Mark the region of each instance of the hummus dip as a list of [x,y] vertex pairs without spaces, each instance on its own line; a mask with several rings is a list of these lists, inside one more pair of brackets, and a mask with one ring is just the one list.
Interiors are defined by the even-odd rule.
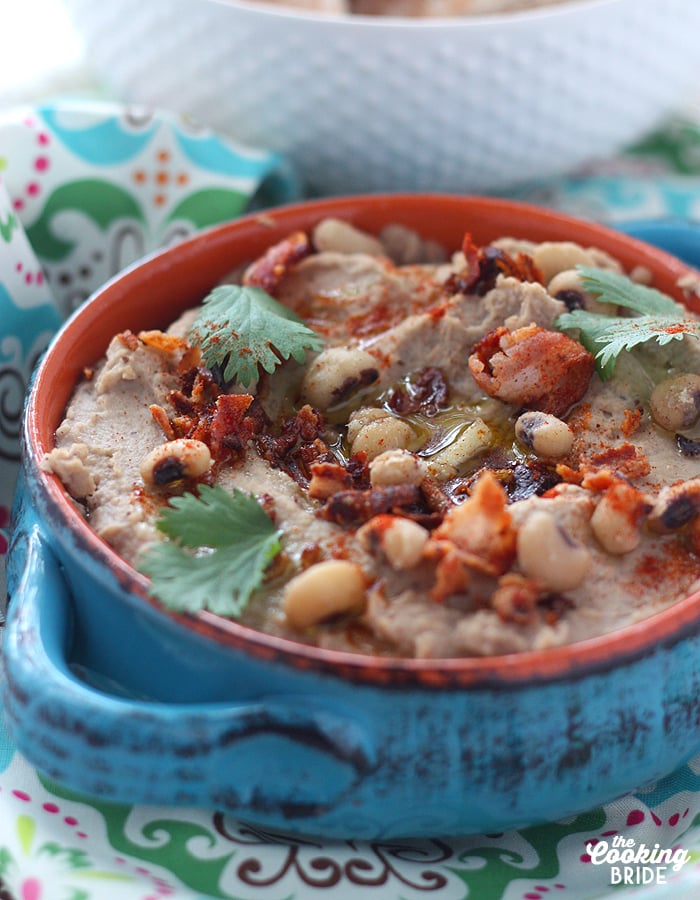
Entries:
[[[166,331],[116,334],[103,358],[76,388],[43,466],[58,476],[98,534],[138,569],[144,553],[165,539],[156,523],[173,498],[213,485],[255,496],[278,530],[282,547],[238,618],[250,627],[326,647],[398,656],[442,658],[510,653],[560,645],[607,633],[661,610],[697,588],[700,571],[700,431],[700,343],[689,337],[619,353],[613,378],[600,380],[592,353],[555,323],[566,310],[581,309],[610,316],[619,312],[586,289],[577,265],[623,274],[619,263],[603,251],[566,242],[537,244],[507,237],[480,248],[468,237],[453,256],[400,226],[389,226],[376,238],[337,220],[324,220],[309,234],[293,234],[231,277],[231,282],[262,289],[324,339],[323,349],[263,371],[249,384],[224,379],[220,366],[207,366],[192,336],[196,310],[187,312]],[[626,274],[637,284],[649,279],[642,268]]]

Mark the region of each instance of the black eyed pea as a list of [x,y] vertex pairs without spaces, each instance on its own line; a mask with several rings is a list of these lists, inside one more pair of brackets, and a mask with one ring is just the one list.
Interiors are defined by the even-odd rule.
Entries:
[[663,428],[672,432],[679,432],[692,426],[700,417],[700,375],[692,373],[686,373],[667,378],[655,387],[650,398],[650,404],[651,414],[655,422]]
[[347,438],[350,445],[352,445],[362,428],[370,422],[389,417],[390,413],[385,409],[377,407],[362,407],[352,412],[349,418],[347,428]]
[[590,521],[591,528],[594,536],[602,548],[611,555],[623,555],[636,549],[641,541],[643,523],[653,507],[648,497],[624,481],[620,480],[607,489],[595,509]]
[[362,569],[351,561],[330,559],[313,565],[290,580],[284,590],[282,607],[287,620],[292,627],[302,629],[321,623],[335,616],[344,614],[359,615],[364,611],[366,603],[365,580]]
[[159,445],[144,457],[140,466],[140,474],[145,484],[152,487],[164,487],[181,480],[201,477],[209,470],[212,460],[208,446],[201,441],[187,438],[179,438]]
[[517,440],[540,457],[560,458],[566,455],[572,450],[574,434],[566,423],[553,415],[537,411],[527,411],[519,416],[515,425],[515,433]]
[[380,455],[387,451],[407,448],[415,439],[414,432],[408,423],[391,415],[387,415],[369,422],[360,429],[351,445],[352,453],[366,452],[368,462],[373,460]]
[[446,481],[458,475],[462,467],[479,454],[490,447],[494,441],[494,433],[482,419],[478,418],[459,434],[457,438],[429,458],[427,469],[429,475],[442,481]]
[[575,589],[583,582],[590,568],[591,562],[591,555],[588,549],[574,540],[551,515],[543,510],[535,510],[520,526],[517,537],[517,558],[519,566],[524,575],[536,581],[546,590],[563,592]]
[[426,474],[426,464],[414,454],[404,449],[386,451],[373,459],[369,465],[371,486],[376,487],[381,487],[404,484],[419,486]]
[[647,521],[650,528],[657,533],[668,533],[680,530],[700,516],[700,478],[695,478],[681,483],[665,486],[659,493],[655,499]]
[[389,514],[381,514],[369,520],[358,530],[357,535],[365,549],[371,553],[379,547],[391,567],[397,571],[414,568],[421,560],[424,548],[429,538],[428,530],[413,520]]
[[593,295],[584,290],[579,273],[574,269],[568,269],[555,274],[547,286],[547,291],[553,297],[564,302],[569,311],[582,308],[588,311],[604,315],[614,315],[615,307],[609,304],[602,303],[595,299]]
[[304,378],[301,391],[303,399],[317,409],[324,412],[333,406],[342,402],[358,389],[373,383],[378,379],[378,361],[370,354],[358,348],[332,347],[321,352],[311,364]]
[[384,256],[386,252],[382,242],[366,232],[360,230],[346,222],[333,218],[328,218],[321,221],[314,229],[312,237],[314,245],[319,252],[336,252],[345,254],[358,253],[363,253],[375,256]]
[[594,248],[585,248],[575,242],[543,242],[535,246],[533,253],[534,262],[542,273],[545,283],[548,287],[553,278],[560,272],[573,269],[579,265],[591,266],[596,268],[609,269],[620,271],[620,264],[604,251]]

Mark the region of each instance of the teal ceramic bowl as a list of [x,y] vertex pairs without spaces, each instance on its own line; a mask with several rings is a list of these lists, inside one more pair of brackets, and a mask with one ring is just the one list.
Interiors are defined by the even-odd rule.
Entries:
[[642,263],[652,270],[657,286],[681,299],[674,283],[690,269],[679,259],[615,231],[544,210],[504,201],[471,198],[399,195],[348,198],[292,206],[216,228],[146,260],[106,285],[62,328],[36,374],[24,419],[23,484],[18,496],[8,575],[11,597],[4,649],[7,712],[12,735],[22,752],[46,775],[86,794],[116,801],[213,806],[264,827],[334,838],[416,837],[498,831],[571,815],[604,803],[667,773],[700,750],[700,600],[698,593],[639,623],[599,638],[562,648],[480,659],[413,660],[327,651],[260,633],[210,614],[174,615],[149,598],[147,583],[89,529],[58,482],[39,468],[81,369],[102,354],[113,332],[157,326],[199,299],[225,272],[289,232],[334,214],[372,231],[389,222],[402,222],[450,246],[458,246],[467,227],[480,243],[507,232],[538,240],[566,238],[606,248],[628,266]]

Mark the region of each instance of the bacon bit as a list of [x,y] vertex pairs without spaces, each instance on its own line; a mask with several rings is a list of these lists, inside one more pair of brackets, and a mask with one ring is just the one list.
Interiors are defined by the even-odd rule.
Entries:
[[472,277],[474,281],[478,278],[480,269],[481,249],[474,241],[470,232],[465,232],[462,243],[462,251],[465,257],[466,263],[466,271],[467,275]]
[[431,539],[430,546],[440,554],[442,542],[447,542],[448,546],[457,549],[463,556],[469,567],[486,574],[499,575],[507,571],[514,560],[516,549],[516,531],[507,508],[508,499],[505,490],[490,471],[485,470],[476,483],[473,492],[462,504],[455,506],[447,512],[442,523],[435,531]]
[[184,353],[177,367],[176,371],[178,375],[182,375],[185,373],[194,369],[196,370],[200,368],[202,360],[201,353],[201,349],[197,346],[188,346],[187,350]]
[[178,389],[174,389],[168,393],[167,400],[176,412],[182,416],[193,416],[196,411],[196,403],[182,391]]
[[405,389],[399,388],[392,391],[388,399],[388,405],[396,413],[403,416],[420,412],[429,417],[435,416],[439,410],[446,406],[449,392],[447,384],[441,371],[435,367],[425,367],[418,375],[414,382],[407,385]]
[[[521,460],[507,458],[497,450],[487,457],[484,464],[504,487],[510,503],[526,499],[534,495],[541,496],[560,482],[560,477],[555,469],[549,464],[534,458],[528,458]],[[480,473],[476,472],[471,477],[471,483],[478,478]]]
[[174,431],[177,437],[191,437],[197,426],[198,420],[196,416],[178,415],[171,418],[171,423]]
[[313,463],[322,462],[336,463],[338,461],[322,438],[325,428],[325,418],[315,409],[306,403],[294,417],[283,423],[278,434],[274,435],[264,429],[255,437],[259,454],[274,467],[284,471],[304,488],[308,488],[310,477],[310,467]]
[[149,407],[153,420],[161,429],[167,441],[175,439],[176,435],[172,425],[168,416],[164,409],[160,405],[152,404]]
[[94,368],[90,367],[84,367],[82,371],[83,371],[83,376],[86,381],[90,381],[93,380],[95,372]]
[[338,492],[331,496],[319,513],[322,518],[340,525],[357,526],[382,513],[394,512],[399,515],[405,508],[417,506],[422,498],[419,489],[413,485],[402,484],[363,490],[348,490]]
[[144,345],[161,353],[170,355],[180,351],[184,352],[191,348],[185,339],[179,336],[171,335],[159,330],[150,330],[138,332],[138,338]]
[[554,470],[564,483],[579,485],[582,483],[584,477],[582,472],[573,469],[567,465],[559,462]]
[[262,288],[270,294],[274,293],[287,273],[293,266],[312,252],[312,245],[310,240],[304,232],[298,230],[271,247],[245,270],[242,280],[244,285]]
[[625,410],[621,427],[621,432],[625,437],[629,437],[639,429],[643,413],[641,407],[634,410]]
[[469,358],[469,369],[476,383],[490,395],[510,404],[538,410],[562,417],[570,407],[584,396],[594,369],[594,357],[577,342],[562,333],[550,331],[531,324],[512,332],[502,326],[491,331],[476,344]]
[[508,573],[499,578],[498,585],[491,597],[490,604],[501,620],[505,622],[512,622],[519,625],[531,624],[537,617],[537,603],[542,591],[537,583],[517,573]]
[[420,484],[420,489],[424,499],[429,509],[433,512],[439,515],[441,519],[455,504],[449,495],[443,490],[440,482],[436,479],[425,477]]
[[267,584],[295,574],[292,570],[292,561],[287,551],[281,550],[268,565],[263,574],[263,583]]
[[549,593],[539,598],[537,606],[543,611],[546,624],[553,626],[560,620],[566,611],[574,609],[576,605],[572,599],[565,595],[560,593]]
[[475,245],[469,233],[464,236],[462,248],[466,261],[465,271],[450,276],[445,283],[445,287],[450,293],[469,294],[483,296],[495,286],[498,276],[513,277],[522,282],[537,282],[544,285],[543,274],[530,255],[522,252],[513,257],[503,249],[490,245],[480,248]]
[[200,368],[199,369],[191,370],[183,374],[181,381],[184,384],[185,377],[190,385],[189,395],[194,402],[199,405],[213,402],[221,393],[221,388],[210,369]]
[[[223,394],[213,372],[205,368],[192,368],[180,374],[181,389],[169,391],[168,400],[176,414],[169,422],[175,436],[195,439],[206,443],[216,461],[221,462],[231,457],[238,459],[243,455],[248,442],[270,424],[262,406],[249,394]],[[156,412],[157,421],[163,428],[162,415]]]
[[309,496],[313,499],[325,500],[339,491],[348,489],[352,487],[352,477],[345,467],[338,463],[324,462],[314,462],[309,467],[311,477],[308,490]]
[[364,450],[352,455],[346,462],[346,469],[352,478],[353,486],[358,489],[369,489],[371,482],[370,475],[370,471],[367,459],[367,454]]
[[259,503],[272,522],[276,524],[277,518],[277,512],[275,498],[272,494],[265,492],[258,496]]
[[320,561],[323,559],[323,551],[321,547],[318,543],[314,543],[304,545],[301,550],[299,562],[300,568],[303,570]]
[[569,426],[575,434],[583,430],[589,430],[592,416],[591,404],[587,402],[581,402],[571,411],[567,418],[567,422]]
[[321,436],[325,428],[326,423],[324,418],[321,413],[309,404],[305,404],[297,412],[292,425],[294,432],[299,436],[302,441],[311,441]]
[[116,336],[117,338],[128,350],[134,351],[138,349],[140,345],[139,339],[132,331],[128,329]]
[[430,598],[437,603],[442,603],[449,597],[466,591],[472,579],[472,572],[469,563],[456,548],[446,548],[436,567],[436,580],[430,591]]
[[611,470],[617,475],[632,480],[646,476],[650,473],[651,467],[646,455],[637,447],[629,442],[625,442],[615,447],[607,448],[603,451],[588,458],[582,458],[580,468],[584,474],[583,487],[593,489],[594,477],[603,470]]
[[222,394],[215,400],[215,408],[212,412],[209,424],[209,445],[214,459],[223,460],[233,453],[238,456],[243,453],[248,442],[257,431],[255,420],[246,415],[254,399],[252,395],[244,394]]

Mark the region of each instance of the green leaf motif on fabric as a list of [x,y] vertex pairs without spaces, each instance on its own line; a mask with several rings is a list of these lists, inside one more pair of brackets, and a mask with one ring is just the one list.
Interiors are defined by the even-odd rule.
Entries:
[[[234,848],[224,850],[221,854],[195,857],[192,848],[198,844],[215,848],[218,840],[212,824],[207,827],[195,822],[189,822],[176,818],[170,819],[165,815],[159,815],[142,825],[140,830],[143,840],[136,843],[132,838],[129,823],[133,810],[130,805],[111,803],[91,798],[90,807],[99,813],[104,822],[107,841],[115,853],[141,860],[147,864],[161,867],[170,872],[183,883],[204,895],[227,900],[236,900],[229,893],[223,895],[220,887],[223,874],[235,853]],[[84,802],[84,797],[40,775],[39,779],[46,790],[56,797],[78,802]]]
[[9,212],[6,219],[0,218],[0,237],[4,243],[10,244],[12,238],[13,232],[18,229],[19,225],[17,218],[13,213]]
[[179,220],[185,220],[191,223],[195,229],[200,229],[226,221],[236,217],[245,211],[249,198],[248,194],[238,191],[221,188],[211,188],[198,191],[189,195],[176,206],[169,214],[166,220],[168,223]]
[[58,236],[53,227],[54,219],[63,212],[76,211],[89,218],[104,232],[114,221],[127,218],[144,224],[145,220],[142,208],[131,193],[115,184],[99,179],[84,179],[67,183],[57,188],[49,197],[38,219],[26,228],[27,236],[38,257],[51,262],[57,262],[68,256],[75,247],[75,242]]
[[[561,877],[561,862],[559,846],[565,838],[578,833],[596,834],[605,824],[606,816],[602,808],[576,817],[567,823],[553,823],[526,828],[519,832],[534,857],[538,859],[537,866],[528,867],[522,855],[512,850],[506,850],[502,844],[491,846],[474,846],[460,856],[460,862],[469,863],[468,868],[461,868],[452,864],[445,865],[469,887],[469,897],[480,898],[501,898],[512,881],[527,878],[537,881],[545,881]],[[474,864],[476,859],[483,860],[484,864],[475,869]]]
[[671,121],[662,129],[652,133],[629,149],[627,153],[631,156],[642,157],[650,157],[654,160],[662,159],[671,170],[679,174],[688,175],[700,174],[700,128],[696,122],[683,119],[677,119]]

